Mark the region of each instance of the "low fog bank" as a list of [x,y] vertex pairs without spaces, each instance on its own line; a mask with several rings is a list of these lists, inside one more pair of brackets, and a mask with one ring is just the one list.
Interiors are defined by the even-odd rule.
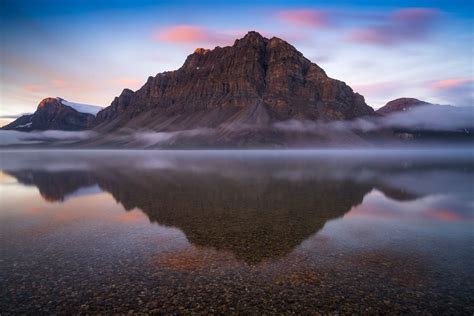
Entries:
[[137,149],[176,148],[188,149],[199,148],[313,148],[336,147],[347,148],[402,147],[419,146],[423,142],[437,147],[458,146],[458,142],[472,144],[474,139],[474,107],[434,106],[420,106],[405,111],[383,116],[360,118],[350,121],[339,121],[327,122],[290,120],[263,126],[243,124],[222,125],[216,128],[201,128],[173,131],[163,131],[122,129],[108,133],[101,133],[93,131],[60,131],[56,130],[24,132],[0,130],[0,146],[20,147],[99,148],[133,148]]
[[411,108],[405,111],[395,113],[385,116],[360,118],[352,121],[336,121],[327,123],[308,121],[290,121],[275,123],[274,125],[277,129],[301,132],[318,132],[322,130],[330,131],[345,130],[368,132],[391,129],[399,130],[424,131],[437,131],[441,132],[452,131],[460,131],[469,130],[474,128],[474,107],[461,107],[432,105]]

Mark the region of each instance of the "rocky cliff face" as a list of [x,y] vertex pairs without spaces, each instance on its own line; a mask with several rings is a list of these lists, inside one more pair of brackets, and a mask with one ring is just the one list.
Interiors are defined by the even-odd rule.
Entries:
[[64,100],[57,98],[44,98],[39,104],[35,113],[22,116],[16,120],[2,128],[8,130],[26,131],[39,130],[65,130],[74,131],[87,129],[92,127],[95,117],[94,115],[87,113],[80,112],[71,107],[67,106],[62,103]]
[[334,120],[349,119],[372,114],[374,110],[365,104],[364,99],[343,82],[329,78],[321,68],[307,59],[291,45],[278,38],[267,39],[255,32],[249,32],[244,38],[235,41],[233,46],[216,48],[212,50],[198,49],[192,54],[188,56],[183,66],[176,71],[161,73],[154,77],[150,77],[142,88],[135,92],[127,89],[106,108],[98,113],[95,125],[97,130],[111,130],[123,127],[140,128],[147,128],[160,131],[170,131],[205,127],[230,129],[239,126],[267,126],[274,122],[293,119],[304,120]]

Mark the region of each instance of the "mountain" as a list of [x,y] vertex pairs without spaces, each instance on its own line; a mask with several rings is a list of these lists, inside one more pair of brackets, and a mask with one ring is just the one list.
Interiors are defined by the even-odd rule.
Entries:
[[[324,70],[307,59],[291,45],[283,40],[275,37],[268,39],[255,32],[250,32],[230,46],[217,47],[212,50],[200,48],[187,57],[183,65],[178,70],[161,73],[149,78],[143,86],[136,91],[125,89],[104,109],[68,102],[59,98],[48,98],[42,101],[34,114],[23,116],[3,128],[16,131],[49,130],[90,130],[91,132],[66,142],[67,146],[83,147],[134,148],[161,148],[168,147],[191,148],[236,148],[340,146],[350,145],[357,146],[422,139],[435,140],[439,137],[446,139],[460,139],[472,141],[473,136],[472,111],[458,107],[438,106],[413,98],[402,98],[391,101],[376,112],[364,102],[364,98],[343,82],[328,77]],[[22,145],[22,135],[13,132],[3,136],[5,144]],[[34,138],[35,144],[46,143],[52,146],[65,146],[47,135]],[[73,135],[54,135],[63,139]]]
[[26,131],[39,130],[62,130],[75,131],[88,129],[92,127],[95,119],[95,115],[102,109],[96,106],[81,104],[69,102],[60,98],[46,98],[40,102],[35,113],[24,115],[2,128],[6,130]]
[[424,106],[435,105],[415,98],[398,98],[387,103],[376,111],[377,114],[386,115],[397,112],[404,111],[405,111],[411,108],[419,106]]
[[107,131],[125,127],[136,128],[146,128],[158,131],[171,131],[200,128],[221,128],[225,130],[251,126],[263,127],[275,122],[293,119],[302,120],[320,120],[325,121],[350,119],[361,116],[373,114],[373,109],[366,104],[363,97],[355,92],[343,82],[329,78],[321,68],[307,59],[291,45],[276,37],[268,39],[255,32],[250,32],[243,38],[235,41],[233,46],[216,48],[212,50],[199,48],[192,54],[188,56],[182,67],[175,71],[161,73],[148,79],[144,86],[135,92],[127,89],[106,108],[98,113],[94,129]]

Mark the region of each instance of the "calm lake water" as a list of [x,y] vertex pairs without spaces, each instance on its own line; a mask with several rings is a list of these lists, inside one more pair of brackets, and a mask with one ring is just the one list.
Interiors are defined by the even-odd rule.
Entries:
[[0,313],[155,313],[298,313],[393,313],[474,314],[474,151],[382,150],[378,151],[146,151],[5,151],[0,154]]

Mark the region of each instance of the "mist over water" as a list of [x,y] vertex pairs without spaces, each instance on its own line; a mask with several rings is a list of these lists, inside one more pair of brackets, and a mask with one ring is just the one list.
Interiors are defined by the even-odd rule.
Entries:
[[[474,107],[432,106],[421,106],[383,116],[363,117],[348,121],[334,121],[330,122],[297,120],[283,121],[268,125],[248,124],[236,122],[230,125],[223,125],[213,128],[203,127],[184,130],[166,131],[155,131],[148,129],[131,129],[123,128],[112,132],[102,133],[95,131],[60,131],[56,130],[24,132],[10,130],[0,131],[0,146],[39,146],[43,145],[58,146],[101,148],[163,148],[179,146],[185,148],[214,147],[236,148],[241,147],[240,140],[246,138],[253,139],[248,135],[267,135],[268,139],[260,143],[248,144],[251,148],[278,147],[285,147],[285,143],[290,147],[345,147],[349,146],[356,147],[410,146],[410,144],[390,135],[390,131],[402,131],[406,133],[426,132],[435,133],[455,133],[472,143],[472,138],[471,134],[474,130]],[[441,147],[451,146],[453,142],[448,142],[434,138],[430,142]],[[301,142],[293,144],[292,140],[302,138]],[[371,137],[367,139],[365,133],[373,133]],[[276,138],[268,137],[276,134],[281,135]],[[227,139],[231,135],[237,135],[235,139],[231,138]]]

